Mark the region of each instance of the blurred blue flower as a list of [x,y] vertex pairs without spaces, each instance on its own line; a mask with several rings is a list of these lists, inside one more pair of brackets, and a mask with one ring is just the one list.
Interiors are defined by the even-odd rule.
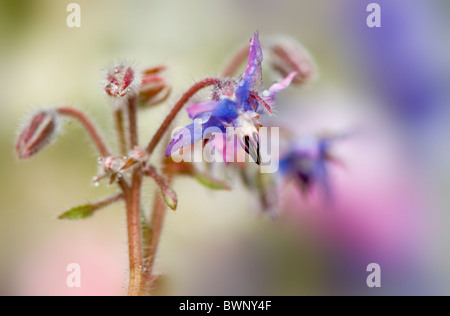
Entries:
[[382,9],[382,26],[378,28],[369,28],[361,25],[361,14],[370,1],[350,1],[344,11],[349,22],[349,29],[357,36],[349,37],[356,41],[364,60],[363,65],[371,74],[373,88],[385,101],[382,105],[405,127],[410,131],[419,134],[428,128],[432,128],[442,114],[444,104],[441,102],[443,95],[448,96],[448,90],[443,82],[445,75],[447,62],[440,56],[444,56],[436,48],[436,43],[441,43],[441,49],[445,50],[445,46],[442,40],[446,33],[446,28],[439,28],[436,22],[439,18],[438,12],[445,10],[439,2],[425,2],[417,1],[400,0],[396,1],[384,1],[380,4]]
[[328,167],[329,162],[340,163],[331,153],[331,147],[334,141],[341,137],[334,136],[312,137],[304,137],[292,142],[287,152],[280,158],[280,167],[279,171],[284,178],[293,179],[297,182],[304,194],[309,194],[314,187],[319,188],[327,201],[331,201],[332,194],[329,182]]

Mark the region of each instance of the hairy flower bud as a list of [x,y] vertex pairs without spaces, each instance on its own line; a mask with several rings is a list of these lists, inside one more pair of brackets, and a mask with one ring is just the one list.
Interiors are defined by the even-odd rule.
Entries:
[[137,146],[129,153],[128,157],[123,157],[126,158],[125,161],[120,170],[124,170],[129,168],[137,164],[140,164],[145,165],[145,164],[149,157],[148,156],[142,148],[138,146]]
[[104,87],[104,91],[110,96],[117,98],[123,97],[132,93],[136,86],[136,73],[134,69],[128,64],[124,62],[120,62],[120,63],[108,68]]
[[100,157],[98,160],[99,168],[99,175],[93,178],[94,185],[97,186],[99,181],[105,178],[109,177],[110,181],[109,183],[111,184],[115,182],[122,177],[122,167],[126,164],[126,160],[122,158],[113,156],[110,156],[105,158]]
[[309,54],[296,39],[286,37],[282,37],[280,38],[275,38],[270,41],[270,60],[272,67],[284,77],[293,72],[297,73],[295,77],[293,78],[292,83],[296,85],[304,85],[316,77],[316,68]]
[[139,89],[140,100],[143,106],[151,106],[156,105],[165,101],[169,96],[171,92],[171,86],[164,77],[159,74],[167,68],[164,66],[156,66],[158,67],[148,68],[142,72],[142,78],[141,85]]
[[31,117],[22,128],[16,143],[16,152],[20,160],[21,159],[26,159],[40,150],[52,141],[55,137],[58,125],[56,111],[52,110],[41,110],[32,115]]

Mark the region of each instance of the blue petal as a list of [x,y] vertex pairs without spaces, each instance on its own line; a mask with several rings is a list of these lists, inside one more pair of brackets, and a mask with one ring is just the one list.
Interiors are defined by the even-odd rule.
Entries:
[[240,81],[238,86],[235,92],[236,99],[238,104],[242,105],[246,103],[249,98],[250,94],[249,88],[250,90],[250,83],[249,81],[244,79],[245,80]]
[[224,102],[222,107],[217,108],[218,115],[213,115],[210,113],[204,113],[197,116],[193,123],[189,124],[173,135],[172,139],[167,148],[165,154],[167,157],[181,148],[192,145],[194,143],[210,135],[205,135],[205,131],[208,132],[207,129],[215,128],[214,132],[218,131],[222,133],[226,133],[226,126],[234,121],[235,111],[233,106],[234,102],[230,100],[232,104],[228,104],[228,102]]
[[250,91],[257,91],[261,89],[262,83],[262,72],[261,63],[263,59],[262,51],[259,40],[259,33],[256,31],[254,35],[250,41],[250,45],[248,61],[245,73],[241,75],[239,81],[239,85],[236,90],[235,94],[237,102],[241,108],[245,111],[252,110],[256,110],[257,106],[257,102],[252,101],[250,97]]
[[238,103],[230,99],[222,99],[217,105],[211,113],[213,117],[218,118],[216,119],[223,121],[225,123],[229,123],[233,121],[238,117],[239,114]]
[[173,135],[172,139],[167,148],[165,154],[167,158],[173,153],[182,148],[190,145],[201,139],[202,139],[203,133],[202,128],[202,124],[198,124],[195,120],[194,123],[189,124]]
[[328,172],[325,161],[321,159],[319,160],[318,160],[314,169],[314,175],[327,202],[329,204],[332,200],[332,193],[329,182]]
[[230,99],[223,99],[218,102],[207,102],[196,104],[188,108],[188,113],[191,118],[195,118],[193,123],[184,127],[174,135],[166,150],[165,155],[168,157],[179,149],[190,145],[207,136],[208,135],[204,135],[205,130],[213,127],[223,133],[227,132],[225,127],[230,125],[235,121],[239,114],[238,106],[236,102]]
[[242,80],[240,84],[236,90],[235,94],[236,96],[236,101],[239,106],[244,112],[247,111],[257,111],[258,107],[258,102],[252,97],[251,96],[249,88],[251,83],[247,80]]
[[263,57],[262,50],[259,39],[259,33],[257,30],[254,35],[250,41],[249,55],[248,60],[247,67],[242,79],[249,82],[249,89],[256,91],[260,89],[262,85],[262,73],[261,62],[263,61]]

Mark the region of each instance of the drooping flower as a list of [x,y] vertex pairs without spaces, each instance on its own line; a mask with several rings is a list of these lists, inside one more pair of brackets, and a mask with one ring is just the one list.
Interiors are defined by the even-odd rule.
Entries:
[[[187,110],[189,117],[195,121],[173,135],[172,139],[166,150],[167,157],[179,149],[190,145],[202,139],[210,139],[211,133],[207,131],[213,129],[213,134],[221,134],[227,141],[236,137],[246,152],[259,164],[260,160],[259,153],[259,139],[258,132],[261,125],[258,120],[259,116],[265,109],[271,114],[273,105],[277,94],[288,86],[296,74],[295,72],[291,73],[283,80],[272,85],[268,90],[260,92],[262,85],[262,69],[261,65],[263,58],[258,32],[256,32],[250,41],[248,63],[245,71],[237,81],[227,79],[217,86],[213,94],[213,100],[202,102],[189,106]],[[234,136],[226,135],[227,127],[234,128]]]
[[328,165],[331,162],[341,162],[331,154],[331,147],[335,140],[341,137],[333,135],[334,136],[314,137],[305,137],[295,141],[291,145],[289,150],[280,160],[280,173],[287,178],[292,178],[297,181],[303,193],[308,193],[317,186],[327,200],[331,200],[331,190],[329,182]]

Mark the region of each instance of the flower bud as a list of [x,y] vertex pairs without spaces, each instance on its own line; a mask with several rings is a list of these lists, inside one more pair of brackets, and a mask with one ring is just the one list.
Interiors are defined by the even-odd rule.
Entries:
[[112,156],[110,156],[103,159],[102,158],[101,165],[106,172],[111,173],[115,173],[120,171],[125,162],[125,160],[121,158]]
[[161,186],[160,188],[163,199],[169,208],[175,211],[177,208],[178,201],[176,193],[170,187],[166,186]]
[[104,91],[110,96],[117,98],[129,95],[132,93],[136,85],[136,77],[135,70],[131,66],[124,62],[122,62],[117,64],[112,67],[108,68],[106,76],[106,81],[104,87]]
[[316,77],[316,69],[312,59],[307,51],[303,48],[299,42],[292,38],[283,37],[272,39],[269,46],[270,52],[270,61],[273,68],[280,73],[283,78],[293,72],[297,72],[297,75],[293,79],[292,83],[296,85],[304,85]]
[[40,110],[31,117],[23,127],[19,135],[16,146],[16,152],[20,160],[21,159],[26,159],[40,150],[52,141],[55,137],[57,129],[57,116],[56,111],[50,110]]
[[128,157],[125,157],[125,162],[121,168],[120,170],[124,170],[129,168],[137,164],[140,164],[145,165],[145,164],[149,157],[148,156],[142,148],[138,146],[135,146],[135,147],[130,153]]
[[99,175],[93,178],[94,185],[97,186],[99,181],[105,178],[109,177],[110,181],[109,183],[111,184],[115,182],[122,177],[122,167],[126,164],[126,160],[122,158],[113,156],[110,156],[105,158],[100,157],[98,160],[99,166]]
[[140,89],[139,87],[140,100],[143,106],[151,106],[156,105],[165,101],[169,96],[171,92],[171,87],[165,78],[159,74],[167,68],[164,66],[156,66],[158,67],[148,68],[142,72],[142,79]]

